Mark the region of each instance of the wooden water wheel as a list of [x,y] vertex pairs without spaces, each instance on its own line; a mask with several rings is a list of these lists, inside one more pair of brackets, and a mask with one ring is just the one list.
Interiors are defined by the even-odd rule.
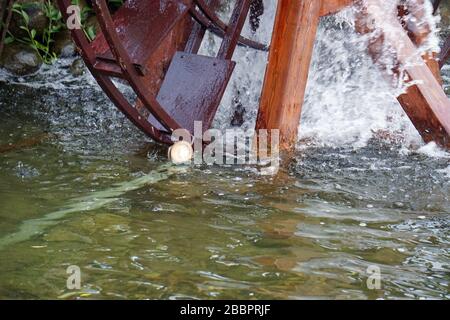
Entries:
[[[168,144],[172,144],[171,135],[174,130],[182,128],[193,134],[194,121],[202,121],[204,131],[209,128],[216,112],[236,64],[231,60],[237,44],[261,50],[268,50],[264,45],[240,36],[244,24],[249,11],[251,0],[237,0],[228,24],[221,21],[216,13],[219,0],[128,0],[112,15],[105,0],[93,0],[92,4],[100,27],[99,33],[91,43],[81,29],[72,29],[72,36],[78,47],[87,66],[104,91],[119,109],[140,129],[157,141]],[[211,31],[223,39],[216,57],[202,56],[197,53],[207,29]],[[119,78],[127,81],[138,97],[133,106],[114,84],[111,78]],[[71,0],[57,0],[61,10],[69,18],[67,10],[71,4]]]

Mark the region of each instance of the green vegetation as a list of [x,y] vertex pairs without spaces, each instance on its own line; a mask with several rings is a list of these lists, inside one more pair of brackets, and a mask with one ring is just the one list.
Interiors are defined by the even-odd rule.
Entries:
[[48,0],[42,4],[40,4],[44,13],[48,20],[48,23],[41,35],[38,35],[36,29],[29,27],[30,23],[30,18],[26,11],[28,4],[15,3],[13,6],[13,12],[21,17],[23,24],[19,27],[26,32],[26,36],[21,38],[17,38],[9,32],[7,37],[4,43],[10,43],[14,41],[26,44],[35,50],[44,63],[49,64],[53,63],[57,57],[56,53],[51,50],[51,46],[54,41],[54,35],[63,29],[62,16],[60,12],[53,4],[50,0]]
[[93,9],[89,6],[88,5],[82,6],[80,4],[80,0],[72,0],[72,4],[80,6],[81,10],[80,11],[80,17],[81,27],[89,41],[91,41],[95,38],[96,34],[95,26],[91,25],[87,25],[87,21],[90,16],[93,15]]
[[[7,37],[4,39],[6,45],[16,42],[28,45],[37,53],[39,57],[44,63],[49,64],[53,63],[57,59],[57,55],[53,50],[53,45],[55,41],[55,35],[60,32],[66,30],[66,26],[63,20],[61,13],[51,0],[47,0],[42,3],[31,2],[27,3],[15,3],[13,6],[13,11],[16,16],[17,21],[21,22],[19,28],[26,33],[20,36],[15,35],[8,31]],[[72,0],[72,4],[81,6],[80,14],[81,26],[87,38],[91,41],[96,37],[96,28],[94,23],[88,23],[88,19],[94,16],[94,10],[88,5],[81,5],[80,0]],[[43,31],[39,32],[34,28],[30,26],[30,17],[26,10],[33,6],[41,6],[40,10],[44,13],[48,21],[46,26]],[[107,0],[111,11],[115,11],[123,4],[124,0]]]
[[[91,41],[95,38],[96,34],[96,29],[94,25],[88,25],[87,22],[90,17],[94,15],[94,12],[92,8],[88,5],[83,6],[80,4],[80,0],[72,0],[72,4],[80,6],[81,10],[80,11],[80,17],[81,27],[83,30],[87,38]],[[109,8],[110,6],[111,11],[114,11],[118,9],[124,2],[123,0],[108,0]]]

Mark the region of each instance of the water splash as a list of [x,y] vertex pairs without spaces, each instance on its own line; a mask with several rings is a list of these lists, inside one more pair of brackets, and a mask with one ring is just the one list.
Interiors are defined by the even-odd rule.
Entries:
[[355,32],[352,25],[345,20],[341,23],[334,17],[322,19],[318,32],[308,83],[299,134],[301,140],[311,139],[318,145],[334,146],[351,145],[355,147],[364,147],[373,136],[378,132],[384,131],[388,134],[401,134],[411,142],[420,143],[420,137],[395,98],[401,89],[392,87],[383,77],[382,73],[369,56],[367,52],[368,37]]

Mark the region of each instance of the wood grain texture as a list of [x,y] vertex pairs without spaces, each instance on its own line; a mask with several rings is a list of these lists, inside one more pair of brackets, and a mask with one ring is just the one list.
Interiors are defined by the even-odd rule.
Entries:
[[268,63],[266,71],[256,126],[256,129],[280,129],[280,150],[292,150],[297,140],[298,127],[301,113],[315,38],[322,6],[321,0],[300,0],[296,1],[286,0],[279,0],[277,10]]

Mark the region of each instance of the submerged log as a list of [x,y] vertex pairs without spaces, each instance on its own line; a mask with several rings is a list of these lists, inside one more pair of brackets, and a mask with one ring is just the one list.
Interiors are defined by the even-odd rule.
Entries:
[[386,8],[381,0],[363,0],[361,10],[363,14],[358,23],[359,31],[366,32],[377,28],[377,38],[372,43],[371,50],[372,56],[376,57],[377,53],[376,50],[384,45],[389,46],[395,53],[395,64],[402,67],[409,78],[409,81],[414,84],[408,87],[406,93],[398,97],[399,102],[421,135],[425,142],[434,141],[441,146],[446,148],[450,148],[450,101],[445,94],[441,86],[431,70],[417,53],[417,49],[415,45],[403,28],[395,12],[387,12]]
[[256,125],[256,129],[280,129],[280,149],[285,150],[293,149],[297,139],[297,133],[304,97],[315,38],[322,6],[322,0],[279,0],[268,61]]

